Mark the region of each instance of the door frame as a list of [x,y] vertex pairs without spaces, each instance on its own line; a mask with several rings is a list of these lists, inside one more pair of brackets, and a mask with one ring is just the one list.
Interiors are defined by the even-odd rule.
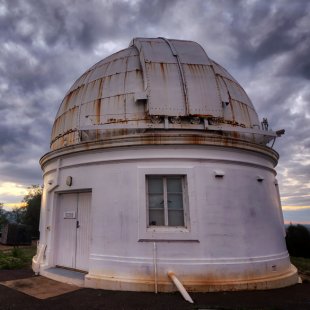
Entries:
[[[90,227],[93,227],[92,222],[92,189],[90,188],[85,188],[83,189],[64,190],[54,191],[54,194],[53,192],[54,198],[52,212],[51,217],[52,215],[52,225],[51,234],[51,264],[48,264],[55,267],[57,266],[57,249],[58,251],[57,244],[58,239],[57,230],[57,224],[58,208],[60,201],[60,195],[63,194],[72,194],[77,193],[75,194],[84,193],[89,193],[91,194],[90,205],[89,204],[90,212],[90,216],[89,223]],[[62,266],[58,266],[61,268],[85,272],[87,273],[89,271],[81,270],[80,270],[73,268]],[[89,248],[91,248],[91,239],[90,237],[89,244]]]

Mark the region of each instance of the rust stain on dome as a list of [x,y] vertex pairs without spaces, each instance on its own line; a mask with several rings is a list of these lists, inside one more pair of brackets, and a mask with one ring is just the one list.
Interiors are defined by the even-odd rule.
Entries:
[[[102,139],[114,132],[120,133],[124,128],[124,136],[129,131],[153,130],[162,131],[172,130],[177,133],[178,129],[205,133],[210,130],[219,133],[226,129],[226,134],[256,143],[252,134],[243,133],[239,129],[251,129],[259,126],[259,121],[255,110],[243,89],[229,74],[225,69],[210,59],[201,47],[196,42],[177,40],[136,38],[129,47],[104,59],[85,72],[72,86],[62,102],[53,127],[51,141],[51,149],[55,150],[73,144],[84,143],[88,135],[82,135],[83,131],[94,131],[96,139]],[[70,136],[66,137],[71,131],[76,131],[75,137]],[[181,121],[173,122],[174,117],[181,117]],[[158,117],[159,122],[152,123],[153,117]],[[226,99],[222,96],[229,96],[229,104],[225,104]],[[192,122],[192,117],[200,118]],[[84,136],[83,142],[79,137]]]

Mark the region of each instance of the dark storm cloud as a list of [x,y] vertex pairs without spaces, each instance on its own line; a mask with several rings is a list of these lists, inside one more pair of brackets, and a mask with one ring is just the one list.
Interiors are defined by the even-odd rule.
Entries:
[[[238,49],[238,61],[242,67],[245,63],[250,66],[272,56],[288,52],[292,59],[285,65],[288,69],[291,65],[296,69],[297,60],[302,60],[309,66],[310,39],[308,30],[310,25],[309,16],[310,3],[306,1],[273,1],[272,3],[265,1],[255,1],[250,4],[245,1],[240,1],[236,8],[235,2],[231,1],[230,6],[230,11],[233,17],[231,23],[230,31],[231,35],[237,37]],[[306,68],[302,65],[295,70],[295,74],[304,76]]]
[[14,163],[22,161],[25,164],[27,164],[27,159],[31,159],[34,156],[40,156],[41,151],[45,148],[47,151],[48,143],[48,138],[44,136],[49,134],[49,130],[46,129],[46,121],[41,123],[34,120],[33,122],[27,125],[18,126],[14,125],[15,126],[4,125],[0,124],[0,159],[1,163]]
[[18,178],[19,184],[23,184],[24,186],[28,186],[32,184],[42,184],[42,174],[40,170],[39,163],[38,162],[26,165],[23,163],[6,164],[5,166],[0,166],[1,169],[0,178],[6,180],[6,182],[16,182],[16,177],[13,176],[17,175],[20,177]]
[[57,0],[51,1],[0,0],[0,139],[0,183],[5,181],[41,184],[41,173],[37,163],[40,157],[48,151],[51,127],[58,108],[65,93],[75,80],[89,67],[111,53],[127,47],[132,38],[142,36],[151,37],[165,36],[171,38],[195,40],[204,47],[211,58],[223,65],[241,84],[249,94],[260,117],[267,117],[273,129],[286,128],[286,134],[275,142],[275,148],[281,155],[278,171],[281,192],[289,204],[310,205],[306,194],[310,186],[309,156],[310,140],[310,90],[308,85],[310,76],[310,35],[310,2],[285,0],[263,1],[230,0],[206,1],[167,0],[98,1]]
[[165,11],[172,7],[173,8],[179,5],[183,5],[182,1],[173,0],[169,1],[163,0],[157,0],[153,1],[141,1],[139,6],[138,9],[138,15],[142,22],[148,24],[150,23],[155,24],[159,21],[160,21]]

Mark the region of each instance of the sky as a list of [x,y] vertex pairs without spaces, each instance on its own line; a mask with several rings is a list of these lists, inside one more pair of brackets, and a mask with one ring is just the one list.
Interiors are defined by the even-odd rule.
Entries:
[[277,130],[284,128],[287,133],[276,141],[274,148],[280,155],[277,171],[285,222],[310,223],[310,27],[310,1],[304,0],[170,0],[129,0],[125,1],[93,0],[84,1],[70,0],[0,0],[0,200],[7,209],[18,206],[31,184],[42,184],[42,175],[39,163],[39,158],[49,151],[51,129],[58,108],[66,92],[78,77],[95,63],[116,51],[126,48],[133,37],[163,37],[196,41],[203,46],[209,56],[229,71],[244,88],[253,102],[260,118],[267,117],[271,128]]

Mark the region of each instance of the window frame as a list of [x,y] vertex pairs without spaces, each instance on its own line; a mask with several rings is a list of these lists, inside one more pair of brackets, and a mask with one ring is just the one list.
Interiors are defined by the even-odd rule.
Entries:
[[[187,217],[188,219],[187,212],[188,208],[187,189],[187,180],[186,175],[178,174],[168,174],[163,175],[153,174],[146,174],[145,177],[146,187],[145,185],[146,191],[146,198],[147,220],[147,228],[160,227],[170,227],[187,228],[188,224]],[[163,186],[164,218],[164,225],[150,225],[150,210],[149,203],[150,199],[149,184],[149,177],[160,177],[163,182]],[[167,179],[170,177],[180,177],[181,181],[182,193],[181,191],[182,197],[182,208],[183,220],[184,225],[169,225],[169,217],[168,194],[168,184]]]
[[[162,167],[150,166],[148,167],[138,167],[138,241],[192,241],[199,242],[198,237],[198,224],[196,194],[195,188],[194,167]],[[147,175],[170,176],[182,176],[184,179],[185,188],[183,188],[183,201],[185,198],[185,204],[183,205],[184,221],[184,226],[156,226],[149,225],[148,207],[147,202],[148,198],[147,191]]]

